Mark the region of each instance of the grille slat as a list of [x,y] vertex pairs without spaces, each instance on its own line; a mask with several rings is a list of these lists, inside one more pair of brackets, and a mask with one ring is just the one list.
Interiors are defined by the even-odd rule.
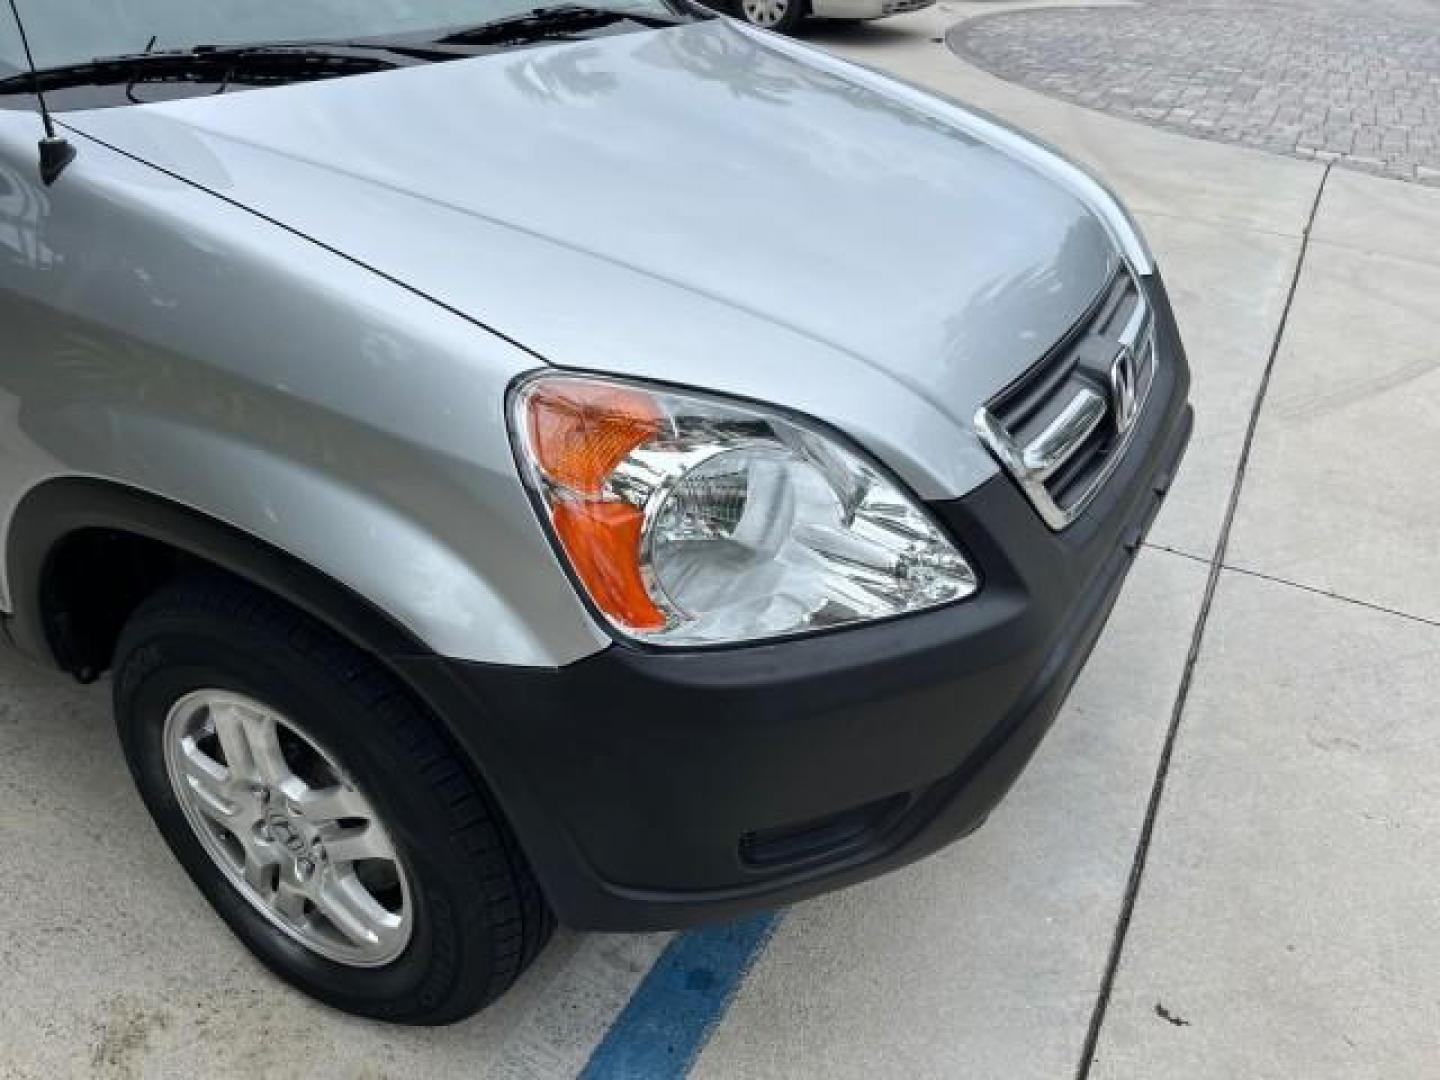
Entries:
[[1058,363],[1039,373],[1040,377],[1017,394],[1015,400],[1007,402],[1007,428],[1026,441],[1044,428],[1059,410],[1059,392],[1075,372],[1074,357],[1066,356]]
[[[1128,265],[1123,264],[1085,316],[1050,353],[976,414],[976,429],[984,442],[1022,487],[1048,525],[1057,531],[1069,526],[1083,512],[1118,463],[1149,392],[1154,377],[1153,314],[1141,286]],[[1079,425],[1056,424],[1060,418],[1094,409],[1097,394],[1105,403],[1105,420],[1099,424]]]

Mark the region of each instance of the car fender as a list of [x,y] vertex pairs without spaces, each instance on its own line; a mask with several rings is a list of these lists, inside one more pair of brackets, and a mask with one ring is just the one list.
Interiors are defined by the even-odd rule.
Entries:
[[[490,663],[554,667],[595,652],[610,643],[585,610],[541,527],[515,470],[504,413],[505,390],[516,374],[540,365],[535,356],[407,288],[280,225],[123,155],[89,142],[56,188],[44,189],[34,167],[33,116],[0,113],[0,177],[14,196],[0,210],[0,233],[16,240],[0,253],[0,405],[0,539],[22,527],[25,498],[47,481],[78,477],[164,498],[300,560],[378,608],[435,654]],[[27,587],[7,557],[0,572],[0,608],[10,608]]]

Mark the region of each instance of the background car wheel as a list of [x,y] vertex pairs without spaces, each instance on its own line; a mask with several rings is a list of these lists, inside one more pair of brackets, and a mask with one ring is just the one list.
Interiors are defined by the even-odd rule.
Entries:
[[168,844],[223,919],[269,968],[314,997],[348,1012],[402,1023],[439,1025],[466,1017],[503,993],[539,952],[554,922],[510,832],[468,766],[429,716],[378,663],[280,601],[235,581],[206,577],[173,584],[143,604],[128,623],[117,650],[114,694],[121,741],[141,794]]
[[786,34],[792,33],[798,28],[806,13],[805,0],[740,0],[740,13],[747,23]]

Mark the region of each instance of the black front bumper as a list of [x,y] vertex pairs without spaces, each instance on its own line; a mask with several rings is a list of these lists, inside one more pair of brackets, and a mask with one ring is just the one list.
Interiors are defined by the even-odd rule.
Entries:
[[515,669],[428,659],[398,661],[446,719],[496,791],[560,920],[580,928],[642,929],[684,926],[787,903],[858,881],[922,857],[977,827],[1014,781],[1040,742],[1095,642],[1184,451],[1191,428],[1188,367],[1163,288],[1152,280],[1160,354],[1156,380],[1125,459],[1080,521],[1061,534],[1050,532],[1013,482],[1002,474],[960,500],[931,506],[979,568],[984,585],[974,598],[952,606],[858,629],[727,650],[655,653],[619,645],[560,670]]

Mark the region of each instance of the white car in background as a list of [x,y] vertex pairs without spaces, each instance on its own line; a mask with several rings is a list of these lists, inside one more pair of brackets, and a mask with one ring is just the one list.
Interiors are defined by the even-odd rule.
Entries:
[[751,24],[784,33],[793,33],[806,17],[851,21],[867,21],[922,10],[933,5],[936,0],[733,0],[727,5],[721,5]]

